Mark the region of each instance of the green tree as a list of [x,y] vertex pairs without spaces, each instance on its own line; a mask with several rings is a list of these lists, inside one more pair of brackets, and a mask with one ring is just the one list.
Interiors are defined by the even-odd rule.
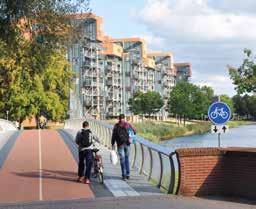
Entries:
[[196,110],[196,118],[198,119],[206,115],[207,115],[208,109],[209,107],[213,101],[214,97],[214,91],[211,87],[205,86],[204,86],[199,89],[196,90],[198,91],[197,95],[201,95],[199,97],[195,99]]
[[232,67],[229,67],[229,72],[230,76],[233,81],[233,83],[236,87],[234,88],[236,89],[238,94],[248,93],[252,92],[256,92],[256,71],[255,56],[253,55],[251,50],[245,49],[244,52],[246,57],[245,58],[243,61],[242,65],[237,69]]
[[253,118],[255,121],[256,117],[256,96],[250,96],[248,100],[248,107],[249,113]]
[[143,114],[143,110],[141,109],[143,109],[142,100],[143,93],[139,91],[137,92],[136,92],[132,98],[130,98],[128,103],[130,107],[130,109],[135,115],[139,115]]
[[186,120],[187,119],[191,118],[196,119],[200,119],[205,115],[207,114],[208,108],[210,104],[211,104],[213,100],[214,92],[212,88],[210,87],[205,86],[201,87],[201,88],[195,85],[185,82],[180,82],[182,83],[179,83],[175,86],[170,94],[170,98],[168,104],[170,113],[172,113],[178,115],[179,117],[184,119],[184,125]]
[[76,12],[82,8],[83,12],[88,6],[88,0],[67,0],[62,1],[40,0],[29,0],[21,1],[5,0],[0,2],[0,99],[0,111],[2,115],[8,110],[12,120],[17,120],[21,123],[26,117],[28,117],[44,115],[53,120],[61,120],[65,118],[68,105],[68,96],[71,85],[71,79],[73,75],[65,57],[66,51],[66,44],[73,40],[72,38],[76,29],[72,24],[70,17],[71,13]]
[[149,116],[149,117],[153,114],[157,113],[163,107],[164,103],[162,99],[160,94],[157,92],[151,91],[149,91],[145,93],[140,92],[136,92],[134,96],[134,97],[129,100],[130,110],[135,114],[142,115],[144,114]]
[[223,102],[227,104],[230,108],[232,113],[230,114],[234,113],[234,106],[232,98],[231,98],[227,95],[220,95],[220,99],[222,103]]
[[148,115],[150,117],[151,115],[156,113],[160,111],[164,104],[163,99],[162,99],[160,94],[157,92],[151,91],[147,91],[149,92],[144,93],[141,98],[142,109],[142,113]]
[[183,116],[184,122],[184,126],[185,124],[186,118],[189,118],[193,116],[195,109],[195,104],[194,106],[196,88],[199,88],[194,85],[186,82],[179,82],[173,89],[170,94],[170,97],[168,103],[170,113],[177,114],[181,119]]
[[233,96],[232,101],[233,99],[234,108],[234,112],[238,114],[240,116],[247,116],[249,114],[248,103],[249,97],[247,94],[243,96],[237,95]]

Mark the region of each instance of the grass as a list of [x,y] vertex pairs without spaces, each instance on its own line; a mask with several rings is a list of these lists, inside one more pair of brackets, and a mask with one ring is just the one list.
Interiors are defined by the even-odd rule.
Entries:
[[[147,139],[156,143],[157,143],[163,140],[167,140],[178,137],[192,135],[199,134],[203,134],[209,132],[211,123],[209,122],[197,122],[195,121],[192,123],[187,124],[185,127],[182,125],[179,126],[173,122],[168,121],[164,122],[154,121],[146,121],[138,123],[133,123],[133,125],[136,129],[137,130],[137,134]],[[230,128],[236,127],[242,125],[247,125],[252,123],[253,122],[245,121],[230,121],[228,124]]]
[[133,124],[137,131],[137,134],[145,138],[157,143],[162,140],[166,140],[181,136],[196,134],[201,134],[206,132],[209,131],[209,123],[199,123],[189,124],[184,127],[171,122],[167,122],[149,121],[145,121],[147,122],[137,123],[133,123]]
[[231,128],[232,128],[243,125],[249,125],[255,122],[249,121],[229,121],[227,125]]

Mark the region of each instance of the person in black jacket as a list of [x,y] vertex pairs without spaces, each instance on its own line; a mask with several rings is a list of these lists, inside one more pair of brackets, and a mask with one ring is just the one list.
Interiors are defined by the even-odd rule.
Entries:
[[119,117],[119,122],[115,124],[112,135],[111,145],[112,143],[112,149],[114,149],[115,142],[117,145],[117,150],[119,155],[120,161],[121,170],[122,174],[122,179],[125,180],[130,178],[130,172],[129,157],[131,140],[129,136],[128,129],[132,129],[135,135],[136,133],[136,132],[134,128],[129,123],[125,121],[125,117],[122,113]]
[[[80,182],[83,180],[85,184],[90,184],[91,168],[92,168],[93,158],[93,152],[92,154],[93,145],[92,140],[93,138],[91,130],[89,128],[89,123],[86,121],[84,121],[82,125],[83,128],[77,133],[75,141],[78,146],[79,156],[78,175],[78,177],[77,181]],[[84,166],[85,168],[84,162],[86,159],[86,170],[84,173]]]

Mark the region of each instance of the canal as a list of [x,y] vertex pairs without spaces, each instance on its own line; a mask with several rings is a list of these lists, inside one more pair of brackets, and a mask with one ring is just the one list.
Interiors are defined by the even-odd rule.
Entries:
[[[256,125],[246,125],[244,126],[240,126],[236,128],[229,129],[229,133],[223,134],[221,136],[221,147],[256,147]],[[170,147],[170,148],[174,150],[178,148],[201,147],[217,147],[218,145],[218,138],[217,134],[215,134],[207,133],[207,134],[182,137],[176,138],[171,140],[167,140],[162,142],[161,145]]]

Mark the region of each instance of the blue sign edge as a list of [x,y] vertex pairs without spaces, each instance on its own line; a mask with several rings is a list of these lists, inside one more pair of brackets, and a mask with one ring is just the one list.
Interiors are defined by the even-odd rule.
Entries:
[[[228,106],[229,105],[223,102],[215,102],[211,104],[208,109],[208,117],[213,124],[218,125],[223,125],[227,123],[230,119],[232,114],[232,112],[229,106]],[[209,113],[211,108],[214,104],[218,104],[216,103],[221,103],[227,106],[229,110],[230,112],[230,114],[228,120],[224,123],[218,124],[220,123],[215,123],[211,118]]]

